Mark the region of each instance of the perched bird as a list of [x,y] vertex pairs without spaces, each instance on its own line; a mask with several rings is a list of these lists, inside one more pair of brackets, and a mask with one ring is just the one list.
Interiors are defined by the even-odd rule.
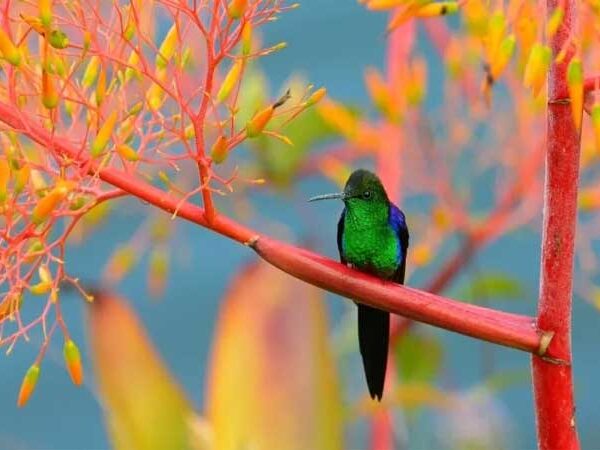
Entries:
[[[341,262],[366,273],[402,284],[404,282],[409,235],[405,217],[402,211],[389,200],[386,192],[379,178],[371,172],[361,169],[353,172],[347,181],[343,192],[312,197],[309,201],[332,199],[341,199],[345,206],[338,223],[337,232],[337,241]],[[366,305],[358,304],[358,326],[359,346],[369,391],[371,398],[381,400],[383,392],[387,363],[389,336],[389,313]]]

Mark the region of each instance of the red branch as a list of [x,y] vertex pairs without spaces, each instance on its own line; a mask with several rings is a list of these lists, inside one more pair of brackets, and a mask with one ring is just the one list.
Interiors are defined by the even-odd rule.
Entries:
[[[551,450],[555,449],[574,450],[580,448],[575,425],[575,411],[571,362],[571,311],[574,243],[577,214],[577,199],[580,135],[573,121],[570,102],[566,101],[563,95],[567,90],[566,71],[570,58],[566,57],[561,63],[553,62],[548,77],[547,143],[545,193],[544,200],[540,290],[537,325],[545,329],[550,329],[556,332],[551,345],[552,352],[560,357],[561,363],[557,364],[535,356],[531,360],[537,420],[538,446],[540,450]],[[558,54],[574,31],[576,8],[574,0],[547,0],[548,15],[560,6],[564,9],[564,18],[558,30],[550,42],[554,55]]]
[[[420,321],[484,340],[538,354],[546,354],[548,334],[537,329],[530,317],[508,313],[460,302],[419,290],[384,281],[356,271],[334,261],[296,247],[291,246],[259,234],[231,220],[219,215],[210,224],[206,218],[203,209],[179,199],[129,174],[110,168],[100,169],[97,164],[82,157],[80,150],[65,139],[50,135],[48,131],[24,117],[8,105],[0,102],[0,120],[28,136],[35,141],[89,167],[89,172],[98,175],[102,180],[170,213],[177,211],[178,216],[219,233],[239,242],[251,245],[262,258],[293,276],[325,289],[373,306]],[[547,352],[547,357],[557,357],[551,352]]]

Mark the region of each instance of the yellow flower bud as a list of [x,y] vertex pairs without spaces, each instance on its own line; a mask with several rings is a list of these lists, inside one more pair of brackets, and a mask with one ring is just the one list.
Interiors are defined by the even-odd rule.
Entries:
[[14,178],[15,179],[14,186],[14,191],[16,195],[20,194],[26,186],[29,180],[31,170],[29,165],[25,164],[19,169],[15,171]]
[[42,23],[45,27],[49,27],[51,23],[52,19],[52,0],[38,0],[38,4],[39,16]]
[[547,46],[543,45],[539,43],[535,43],[531,49],[525,69],[524,74],[524,86],[532,89],[534,96],[538,95],[541,88],[544,84],[551,58],[551,49]]
[[321,87],[312,93],[306,101],[306,106],[310,106],[314,105],[324,98],[326,96],[327,92],[326,88],[325,87]]
[[583,69],[581,60],[577,57],[574,57],[570,62],[567,71],[567,75],[568,89],[571,102],[572,117],[577,130],[580,130],[582,117],[584,92],[583,85]]
[[136,79],[140,79],[141,75],[137,67],[140,60],[139,55],[136,51],[132,51],[129,56],[127,62],[128,66],[125,70],[125,82],[128,82],[131,78],[135,77]]
[[96,55],[91,57],[85,70],[83,75],[82,82],[82,86],[85,88],[89,88],[96,80],[99,72],[100,66],[100,57]]
[[177,28],[176,24],[173,24],[167,33],[162,43],[159,48],[155,63],[158,68],[165,69],[169,61],[172,57],[177,47],[178,39],[178,35]]
[[547,22],[546,27],[546,33],[548,38],[550,38],[555,34],[559,27],[562,22],[564,15],[564,10],[561,6],[557,6],[559,7],[555,8]]
[[121,144],[116,147],[116,149],[118,154],[122,156],[125,160],[129,161],[134,162],[139,160],[139,156],[135,150],[131,147],[125,144]]
[[96,92],[95,90],[96,95],[95,99],[96,101],[96,105],[99,106],[101,105],[105,97],[106,91],[106,73],[104,69],[100,68],[96,86]]
[[490,73],[493,79],[497,80],[508,64],[514,52],[516,41],[516,37],[512,34],[504,38],[494,56],[494,59],[490,63]]
[[8,193],[8,185],[10,177],[10,166],[7,160],[2,159],[4,160],[0,160],[0,205],[6,201]]
[[7,60],[11,64],[14,66],[19,66],[21,59],[21,55],[17,47],[13,43],[6,32],[0,28],[0,56]]
[[226,100],[230,95],[237,84],[239,80],[243,65],[243,60],[239,59],[234,62],[229,71],[225,77],[221,86],[217,94],[217,102],[220,103]]
[[593,127],[595,141],[596,151],[600,153],[600,104],[595,104],[592,108],[591,115]]
[[118,118],[118,111],[113,110],[105,121],[100,128],[95,138],[92,143],[90,148],[90,152],[93,157],[96,157],[102,153],[109,142],[117,122]]

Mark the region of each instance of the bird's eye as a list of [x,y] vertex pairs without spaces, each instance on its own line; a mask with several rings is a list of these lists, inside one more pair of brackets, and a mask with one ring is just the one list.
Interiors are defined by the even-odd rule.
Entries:
[[363,198],[365,199],[369,199],[371,196],[371,192],[367,190],[368,191],[363,192]]

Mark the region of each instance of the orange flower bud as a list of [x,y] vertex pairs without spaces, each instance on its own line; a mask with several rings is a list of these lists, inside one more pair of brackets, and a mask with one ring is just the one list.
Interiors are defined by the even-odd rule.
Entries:
[[45,34],[46,30],[38,17],[21,14],[20,15],[21,19],[26,23],[34,30],[41,35]]
[[247,6],[248,0],[231,0],[227,8],[227,13],[231,19],[240,19],[243,15],[246,10]]
[[99,106],[101,105],[105,97],[106,91],[106,72],[101,68],[100,68],[97,81],[95,95],[96,93],[96,105]]
[[212,160],[217,164],[220,164],[225,161],[228,155],[228,142],[225,136],[222,135],[217,138],[212,147],[210,152]]
[[242,55],[247,56],[251,52],[252,42],[252,26],[250,22],[246,22],[242,29],[241,35]]
[[47,195],[39,200],[32,213],[31,219],[34,224],[38,225],[44,222],[73,188],[74,186],[73,182],[64,181],[60,181]]
[[440,16],[454,14],[458,11],[458,2],[454,1],[443,1],[430,3],[411,5],[402,10],[393,17],[387,27],[388,32],[390,32],[403,24],[413,18],[427,18]]
[[92,156],[95,157],[99,156],[103,151],[109,142],[117,122],[118,118],[118,110],[113,110],[105,121],[100,128],[96,136],[91,145],[90,150]]
[[21,55],[18,49],[11,40],[8,35],[4,30],[0,28],[0,56],[7,60],[11,64],[15,66],[19,66],[21,59]]
[[76,385],[81,385],[83,381],[83,371],[80,354],[79,350],[75,343],[70,339],[65,341],[63,353],[66,366],[72,381]]
[[27,403],[36,386],[39,377],[40,369],[39,364],[33,364],[28,370],[25,375],[22,382],[17,401],[17,407],[23,407]]
[[274,107],[271,105],[256,113],[246,125],[246,133],[249,138],[255,137],[262,133],[262,132],[272,117],[274,112]]
[[43,69],[42,72],[42,103],[46,109],[52,109],[56,107],[58,103],[59,97],[52,77],[47,70]]
[[262,133],[264,129],[271,119],[275,110],[276,109],[284,104],[291,96],[289,89],[282,97],[273,104],[257,112],[246,125],[246,135],[250,138],[256,137]]
[[13,320],[17,311],[19,311],[21,306],[23,297],[21,292],[17,292],[15,293],[11,293],[5,296],[3,300],[0,304],[0,323],[6,319]]

